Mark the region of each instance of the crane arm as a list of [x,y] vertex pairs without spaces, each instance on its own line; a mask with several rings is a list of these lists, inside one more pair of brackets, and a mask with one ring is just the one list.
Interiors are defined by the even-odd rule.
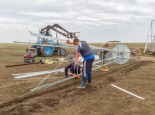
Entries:
[[[70,39],[75,38],[77,38],[76,33],[78,32],[70,32],[65,29],[59,25],[57,24],[52,25],[54,26],[49,25],[42,29],[41,30],[40,34],[41,33],[45,31],[47,34],[50,29],[51,29],[60,34],[67,38],[72,38]],[[60,30],[61,30],[61,31],[60,32]]]

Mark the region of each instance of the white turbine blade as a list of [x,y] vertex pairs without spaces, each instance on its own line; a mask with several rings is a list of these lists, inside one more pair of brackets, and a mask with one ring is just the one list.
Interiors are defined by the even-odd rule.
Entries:
[[41,38],[51,39],[55,40],[64,41],[66,42],[66,40],[62,39],[56,38],[49,36],[40,35],[32,32],[30,32],[31,36],[33,36]]
[[54,45],[42,44],[31,44],[34,45],[45,46],[58,47],[76,47],[72,45],[58,46],[60,45]]

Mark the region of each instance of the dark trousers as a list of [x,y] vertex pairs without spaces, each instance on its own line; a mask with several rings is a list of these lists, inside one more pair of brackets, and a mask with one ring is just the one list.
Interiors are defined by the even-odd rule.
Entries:
[[78,66],[75,67],[77,68],[74,68],[74,63],[72,63],[68,65],[65,67],[65,76],[68,77],[68,69],[70,69],[70,72],[73,74],[80,74],[80,70],[81,68],[78,64]]
[[88,81],[88,84],[92,82],[91,81],[92,75],[91,76],[92,72],[92,67],[94,60],[93,58],[92,60],[88,60],[83,62],[83,76],[81,82],[81,86],[83,86],[87,83],[85,82]]

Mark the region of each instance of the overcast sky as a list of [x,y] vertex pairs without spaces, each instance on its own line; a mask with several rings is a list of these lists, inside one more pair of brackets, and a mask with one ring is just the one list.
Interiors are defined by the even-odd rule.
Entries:
[[29,31],[38,32],[38,29],[42,28],[47,25],[52,25],[56,22],[65,28],[70,31],[80,32],[80,39],[85,40],[91,42],[105,42],[111,40],[119,40],[123,42],[145,42],[149,28],[150,21],[155,17],[155,0],[0,0],[0,42],[24,41],[35,40],[35,38],[30,36]]

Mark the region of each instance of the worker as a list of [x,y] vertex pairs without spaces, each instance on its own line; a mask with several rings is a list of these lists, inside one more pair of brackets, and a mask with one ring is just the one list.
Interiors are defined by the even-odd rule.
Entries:
[[76,87],[79,88],[85,88],[86,85],[91,85],[91,79],[92,75],[91,77],[92,71],[92,65],[94,61],[95,57],[92,50],[91,49],[86,41],[81,41],[77,38],[76,37],[73,41],[74,45],[76,45],[76,49],[75,60],[74,66],[76,66],[78,63],[80,55],[84,58],[83,65],[83,70],[82,68],[83,72],[83,76],[82,77],[80,86]]
[[134,58],[135,58],[137,54],[136,55],[136,50],[132,50],[134,51],[131,51],[131,57]]
[[76,65],[74,68],[74,62],[71,63],[65,67],[65,77],[68,77],[68,69],[70,69],[70,71],[72,74],[72,76],[76,76],[76,75],[81,73],[81,69],[82,69],[80,65]]

